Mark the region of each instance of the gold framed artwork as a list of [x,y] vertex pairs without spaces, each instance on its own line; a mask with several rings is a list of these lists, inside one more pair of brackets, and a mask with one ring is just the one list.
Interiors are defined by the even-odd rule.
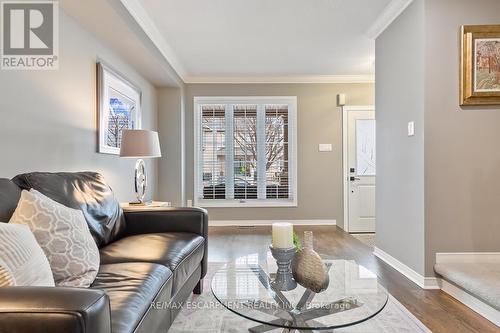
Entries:
[[460,105],[500,105],[500,25],[470,25],[461,27],[461,51],[460,74]]

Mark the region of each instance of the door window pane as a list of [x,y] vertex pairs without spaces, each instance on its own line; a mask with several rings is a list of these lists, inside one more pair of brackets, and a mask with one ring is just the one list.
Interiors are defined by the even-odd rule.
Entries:
[[356,160],[357,166],[356,168],[358,176],[376,176],[376,124],[374,119],[358,119],[356,122]]

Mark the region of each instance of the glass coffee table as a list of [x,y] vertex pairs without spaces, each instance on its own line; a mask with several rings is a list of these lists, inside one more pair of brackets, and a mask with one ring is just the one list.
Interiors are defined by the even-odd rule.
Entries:
[[238,315],[260,324],[248,330],[254,333],[266,332],[282,328],[282,332],[309,332],[313,331],[330,332],[334,329],[358,324],[375,316],[384,308],[388,300],[388,292],[378,283],[376,275],[353,261],[343,260],[323,260],[327,266],[330,282],[326,290],[317,294],[299,285],[294,290],[288,291],[273,290],[271,282],[276,272],[276,262],[269,253],[266,255],[252,254],[240,258],[227,264],[216,272],[211,281],[211,288],[214,296],[224,307]]

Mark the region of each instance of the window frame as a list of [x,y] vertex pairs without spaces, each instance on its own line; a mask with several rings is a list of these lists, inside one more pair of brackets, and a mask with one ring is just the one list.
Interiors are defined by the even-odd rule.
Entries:
[[[197,96],[193,98],[194,113],[193,111],[194,119],[193,123],[194,135],[193,149],[194,151],[194,176],[193,193],[194,205],[207,208],[214,207],[224,208],[245,207],[297,207],[298,205],[297,148],[297,138],[298,134],[297,125],[297,96],[227,96],[223,97],[207,96]],[[288,159],[289,175],[289,194],[292,198],[284,199],[205,199],[199,198],[200,178],[202,183],[202,167],[199,162],[202,160],[201,143],[201,106],[205,104],[222,104],[226,105],[239,104],[257,104],[258,109],[265,104],[288,104],[288,118],[289,138],[288,145],[289,155]]]

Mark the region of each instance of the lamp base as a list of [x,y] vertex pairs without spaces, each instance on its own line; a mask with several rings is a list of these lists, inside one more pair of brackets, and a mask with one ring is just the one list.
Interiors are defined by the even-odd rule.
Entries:
[[147,184],[147,180],[145,163],[142,159],[138,159],[135,166],[134,182],[134,186],[135,192],[137,199],[136,203],[141,204],[145,202],[144,199],[146,191]]

